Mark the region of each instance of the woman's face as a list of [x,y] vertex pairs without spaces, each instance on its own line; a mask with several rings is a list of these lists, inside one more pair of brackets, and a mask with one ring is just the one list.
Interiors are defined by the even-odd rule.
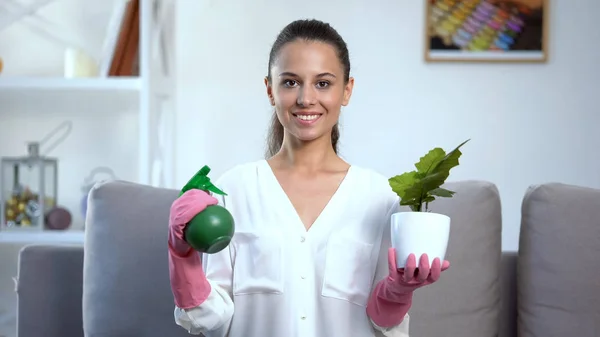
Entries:
[[353,82],[352,77],[348,83],[344,83],[344,70],[333,46],[320,42],[298,40],[287,44],[281,49],[271,69],[272,83],[265,79],[268,94],[271,104],[275,107],[277,115],[287,134],[301,141],[310,141],[324,137],[330,137],[333,126],[338,122],[341,107],[348,104],[352,92]]

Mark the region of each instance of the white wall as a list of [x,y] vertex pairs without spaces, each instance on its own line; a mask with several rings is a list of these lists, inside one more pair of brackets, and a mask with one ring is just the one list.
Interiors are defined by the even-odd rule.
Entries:
[[412,169],[412,164],[432,147],[451,148],[467,138],[473,138],[464,148],[461,165],[452,171],[451,180],[482,179],[496,183],[502,196],[504,224],[503,243],[504,250],[516,250],[518,242],[520,203],[528,185],[552,181],[600,187],[600,159],[597,148],[600,144],[600,110],[596,101],[599,90],[600,31],[592,13],[600,11],[598,0],[552,1],[551,16],[550,62],[542,65],[512,64],[473,65],[426,64],[422,61],[424,16],[422,1],[346,0],[287,2],[272,0],[228,0],[196,1],[188,0],[179,2],[178,15],[178,96],[177,184],[181,185],[204,164],[211,165],[215,176],[234,165],[261,157],[270,110],[263,85],[270,46],[281,27],[294,19],[312,17],[328,21],[338,29],[349,45],[356,86],[351,103],[342,114],[342,154],[352,163],[373,168],[389,176]]

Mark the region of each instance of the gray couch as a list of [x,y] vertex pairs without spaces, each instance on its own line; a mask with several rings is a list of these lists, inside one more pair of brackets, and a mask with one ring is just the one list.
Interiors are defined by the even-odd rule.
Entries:
[[[452,265],[439,282],[417,291],[411,314],[411,337],[540,337],[567,336],[590,337],[600,335],[600,191],[559,184],[548,184],[529,188],[523,201],[521,234],[519,252],[501,253],[501,204],[498,191],[493,184],[479,180],[448,183],[448,188],[457,191],[455,198],[436,201],[431,210],[451,215],[452,225],[448,257]],[[91,192],[86,230],[85,251],[80,247],[34,245],[25,247],[20,254],[18,282],[18,337],[73,337],[80,336],[95,337],[169,337],[190,336],[173,322],[173,301],[169,286],[166,241],[169,207],[178,191],[156,188],[118,181],[97,185]]]

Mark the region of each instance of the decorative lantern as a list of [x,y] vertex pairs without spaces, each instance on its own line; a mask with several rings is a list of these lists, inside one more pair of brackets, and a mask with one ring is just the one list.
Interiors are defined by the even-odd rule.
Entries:
[[57,159],[40,155],[40,142],[28,142],[28,155],[21,157],[3,157],[0,161],[0,217],[0,230],[45,230],[45,215],[57,205],[58,165]]

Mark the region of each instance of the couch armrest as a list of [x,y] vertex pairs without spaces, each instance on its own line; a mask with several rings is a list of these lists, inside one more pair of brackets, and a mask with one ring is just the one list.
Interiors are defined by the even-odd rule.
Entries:
[[502,253],[502,259],[500,275],[501,293],[501,308],[499,320],[500,324],[499,331],[499,337],[517,337],[517,300],[516,277],[517,259],[518,257],[517,252],[506,251]]
[[22,248],[19,254],[17,286],[17,332],[19,337],[39,336],[58,337],[67,336],[71,337],[84,336],[82,325],[82,295],[83,261],[84,254],[82,246],[63,246],[29,245]]

